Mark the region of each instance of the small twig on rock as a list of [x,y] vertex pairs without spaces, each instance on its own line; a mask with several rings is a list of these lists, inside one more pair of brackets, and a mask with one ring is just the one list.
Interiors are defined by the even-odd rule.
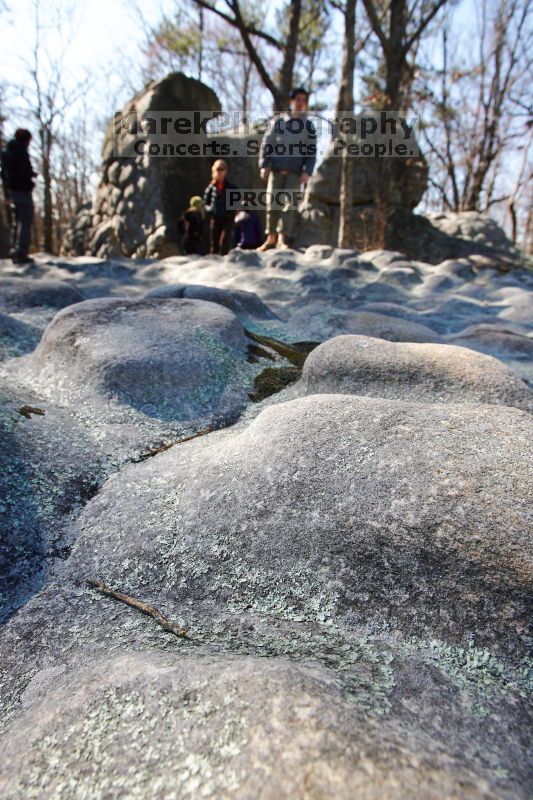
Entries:
[[179,444],[181,444],[205,435],[214,431],[215,429],[210,426],[193,434],[173,442],[156,447],[158,448],[153,448],[146,453],[140,455],[132,461],[136,463],[144,461]]
[[103,594],[120,601],[132,607],[153,618],[157,624],[165,630],[170,632],[181,638],[187,638],[188,633],[187,629],[173,623],[156,608],[144,602],[109,587],[101,581],[91,579],[87,579],[87,585],[97,590]]

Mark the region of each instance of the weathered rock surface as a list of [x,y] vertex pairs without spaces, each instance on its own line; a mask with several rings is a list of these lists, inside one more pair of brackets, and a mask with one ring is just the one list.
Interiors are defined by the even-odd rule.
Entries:
[[[49,585],[0,632],[0,644],[7,655],[3,711],[12,719],[2,756],[7,797],[38,797],[42,782],[80,794],[80,781],[117,798],[126,785],[132,797],[165,797],[167,776],[183,782],[183,795],[243,797],[255,791],[258,770],[263,779],[265,796],[347,796],[362,790],[369,797],[527,797],[526,623],[531,565],[527,539],[528,467],[531,418],[518,410],[491,406],[431,405],[340,395],[312,396],[269,408],[248,426],[185,443],[112,477],[86,507],[77,524],[78,536],[70,557]],[[190,642],[162,632],[149,620],[82,587],[87,577],[97,577],[163,609],[168,616],[189,626]],[[170,766],[161,779],[161,757]]]
[[18,319],[0,311],[0,360],[20,355],[31,351],[36,345],[40,337],[40,331],[34,327],[25,323]]
[[[0,416],[3,434],[0,564],[5,623],[0,629],[0,794],[9,800],[201,797],[450,799],[527,800],[533,782],[527,759],[532,718],[528,684],[531,602],[531,423],[528,391],[517,375],[531,375],[531,275],[524,269],[505,274],[472,258],[449,258],[435,267],[397,252],[341,250],[322,244],[306,251],[232,252],[226,257],[131,260],[40,256],[28,270],[0,263],[0,276],[19,281],[0,318],[10,339],[0,371],[5,387]],[[186,639],[161,629],[153,619],[88,587],[93,578],[154,606],[189,631]],[[51,280],[70,290],[51,303],[36,291]],[[456,344],[498,356],[509,366]],[[35,351],[28,352],[53,314]]]
[[191,299],[154,299],[102,298],[71,305],[56,315],[33,353],[6,367],[6,376],[20,385],[31,387],[54,404],[71,409],[101,440],[103,448],[120,462],[154,446],[209,427],[219,427],[236,419],[247,404],[254,372],[247,360],[247,341],[243,329],[234,314],[219,304]]
[[57,310],[78,302],[84,299],[83,295],[73,287],[65,283],[58,281],[33,279],[29,280],[22,278],[11,277],[0,280],[0,309],[6,312],[15,312],[37,307],[43,307],[52,308]]
[[[502,271],[519,267],[521,263],[521,257],[501,228],[489,217],[477,212],[463,212],[455,214],[431,214],[427,216],[411,211],[409,207],[398,205],[391,209],[386,235],[388,247],[400,250],[411,259],[422,260],[435,265],[449,258],[471,258],[477,261],[479,267],[493,267]],[[298,220],[298,245],[304,248],[324,241],[335,247],[338,239],[339,209],[338,203],[329,204],[310,198],[302,203]],[[365,250],[375,247],[380,235],[379,216],[374,204],[354,207],[355,246]]]
[[55,408],[35,395],[30,389],[19,394],[5,388],[0,395],[0,430],[2,442],[0,477],[0,571],[2,588],[0,595],[0,620],[4,619],[27,600],[43,583],[48,564],[68,553],[67,526],[105,477],[103,467],[90,433],[66,412]]
[[318,347],[307,357],[298,391],[307,394],[326,394],[331,393],[365,395],[390,399],[412,400],[416,402],[441,402],[508,405],[529,410],[533,409],[533,392],[512,371],[495,358],[477,353],[466,348],[443,344],[423,344],[411,342],[396,343],[365,336],[340,336],[329,340]]
[[[139,468],[133,467],[111,480],[80,516],[80,531],[71,562],[80,579],[88,572],[137,594],[158,579],[162,598],[169,602],[208,602],[232,609],[249,608],[321,622],[349,613],[367,622],[402,630],[408,635],[438,636],[466,645],[470,630],[478,642],[513,652],[522,648],[516,632],[525,610],[521,604],[530,566],[527,545],[527,431],[531,429],[531,417],[514,409],[483,406],[432,406],[334,394],[308,397],[268,408],[239,435],[177,448]],[[148,508],[150,536],[143,522]]]
[[[2,758],[7,768],[2,795],[8,800],[24,796],[29,800],[42,797],[42,786],[50,796],[61,798],[86,794],[118,798],[126,791],[130,798],[196,797],[327,798],[414,798],[422,800],[446,797],[492,798],[490,771],[481,778],[459,753],[446,752],[436,730],[412,732],[400,721],[365,716],[328,673],[314,665],[302,666],[282,660],[243,657],[225,660],[171,655],[161,656],[137,653],[98,663],[65,680],[32,713],[30,735],[27,718],[15,728]],[[439,690],[454,693],[452,682],[441,677]],[[418,683],[413,671],[406,677],[413,695]],[[457,711],[457,698],[453,699],[450,714]]]
[[323,303],[308,306],[294,313],[289,320],[288,328],[292,337],[297,339],[306,338],[316,341],[323,341],[337,335],[350,333],[375,337],[395,342],[438,342],[442,339],[434,330],[420,323],[365,310],[359,311],[335,310]]
[[245,327],[253,327],[255,323],[279,319],[253,292],[234,290],[226,290],[201,285],[171,284],[157,287],[147,292],[146,297],[151,299],[170,298],[183,298],[201,300],[217,303],[231,310]]

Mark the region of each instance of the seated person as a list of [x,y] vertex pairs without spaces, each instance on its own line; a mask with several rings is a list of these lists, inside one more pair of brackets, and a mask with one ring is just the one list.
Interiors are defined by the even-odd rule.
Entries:
[[235,247],[242,249],[256,249],[262,241],[263,237],[263,227],[256,212],[245,207],[237,213],[234,223],[234,241]]
[[190,198],[190,206],[181,216],[178,221],[178,229],[185,254],[201,254],[202,248],[201,246],[204,223],[202,208],[203,202],[201,196],[194,196]]

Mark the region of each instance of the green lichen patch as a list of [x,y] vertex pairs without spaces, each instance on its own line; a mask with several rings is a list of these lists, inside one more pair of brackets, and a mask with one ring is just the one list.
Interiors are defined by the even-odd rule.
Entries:
[[455,646],[439,640],[424,641],[412,638],[405,641],[402,646],[402,654],[415,653],[422,656],[425,662],[437,667],[441,672],[448,676],[459,689],[466,691],[471,700],[472,713],[483,716],[489,713],[484,703],[495,698],[499,694],[514,694],[523,699],[530,697],[533,686],[533,664],[529,659],[525,660],[521,667],[510,667],[492,654],[489,650],[476,647],[472,640],[467,647]]

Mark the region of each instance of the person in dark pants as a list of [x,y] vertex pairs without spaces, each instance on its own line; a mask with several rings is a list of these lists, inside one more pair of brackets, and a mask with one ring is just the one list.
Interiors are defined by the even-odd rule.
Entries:
[[232,234],[235,212],[227,209],[227,191],[236,188],[227,178],[228,167],[225,161],[219,159],[212,165],[212,179],[204,194],[204,208],[210,219],[210,253],[221,254],[227,254],[232,242]]
[[263,228],[257,213],[248,208],[244,208],[235,215],[234,243],[236,248],[243,249],[255,249],[261,244],[263,237]]
[[202,211],[203,202],[201,196],[193,196],[190,200],[190,206],[181,216],[178,221],[178,229],[185,254],[201,254],[202,248],[202,237],[204,226],[204,221]]
[[32,135],[27,129],[17,129],[14,138],[8,142],[6,149],[2,152],[1,163],[2,180],[6,201],[10,203],[12,208],[11,243],[11,254],[13,262],[19,264],[33,263],[34,261],[29,255],[31,228],[34,216],[34,208],[32,194],[36,174],[32,168],[28,150]]

